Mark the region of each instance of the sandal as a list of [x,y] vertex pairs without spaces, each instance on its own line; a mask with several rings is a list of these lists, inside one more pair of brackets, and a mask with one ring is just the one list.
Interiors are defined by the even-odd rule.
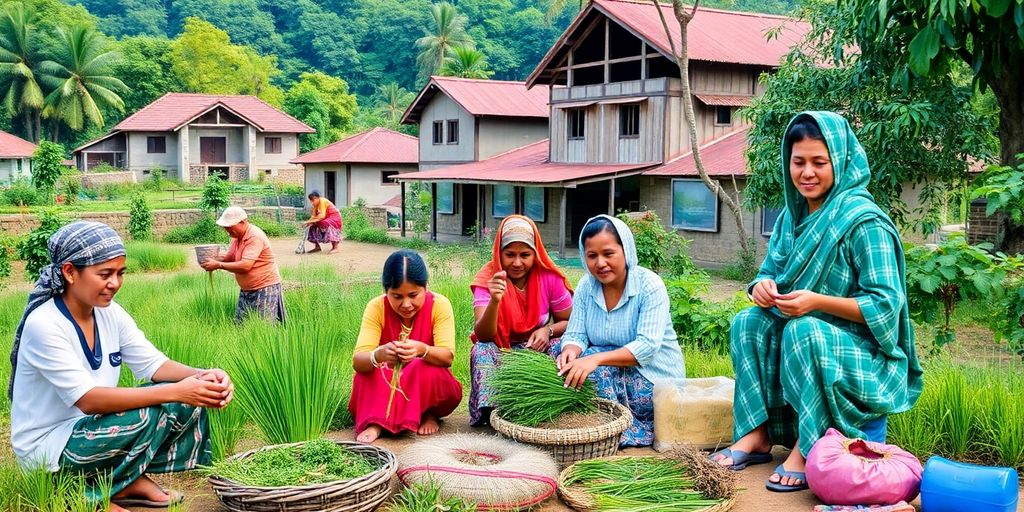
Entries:
[[166,490],[165,492],[169,497],[168,501],[155,501],[142,498],[128,498],[112,500],[113,503],[123,507],[164,508],[182,503],[184,499],[184,494],[173,490]]
[[788,477],[792,479],[799,479],[802,483],[795,485],[785,485],[780,482],[776,482],[766,479],[766,487],[769,491],[778,492],[792,492],[805,490],[809,488],[807,481],[805,472],[789,471],[784,469],[783,464],[779,464],[774,471],[780,478]]
[[733,464],[729,466],[723,466],[730,470],[737,471],[744,470],[747,466],[767,463],[772,461],[774,456],[769,452],[756,452],[748,453],[743,451],[726,448],[707,456],[713,462],[718,463],[715,457],[722,454],[724,458],[732,458]]

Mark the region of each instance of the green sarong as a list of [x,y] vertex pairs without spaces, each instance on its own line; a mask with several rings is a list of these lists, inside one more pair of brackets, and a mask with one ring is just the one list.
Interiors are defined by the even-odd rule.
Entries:
[[207,416],[205,409],[178,403],[168,403],[160,405],[112,414],[88,416],[78,421],[60,459],[61,470],[85,475],[90,483],[86,494],[90,500],[99,501],[103,498],[101,491],[95,484],[98,477],[109,474],[112,478],[111,496],[118,493],[145,473],[168,473],[193,469],[198,465],[210,464],[212,455]]
[[818,311],[799,318],[788,318],[776,309],[749,308],[736,316],[731,329],[731,352],[736,378],[734,405],[734,435],[736,440],[766,422],[772,443],[792,446],[799,437],[799,450],[804,456],[830,426],[846,435],[862,437],[865,424],[884,415],[908,410],[916,401],[922,386],[922,372],[917,358],[906,295],[904,255],[898,233],[890,218],[878,208],[866,188],[871,176],[864,151],[844,117],[828,112],[812,112],[796,115],[790,125],[808,115],[816,121],[826,139],[833,167],[834,184],[821,208],[808,215],[807,203],[792,184],[788,167],[789,155],[783,146],[782,171],[786,205],[769,242],[768,253],[754,282],[773,278],[781,294],[807,289],[828,296],[856,298],[867,325],[858,324]]

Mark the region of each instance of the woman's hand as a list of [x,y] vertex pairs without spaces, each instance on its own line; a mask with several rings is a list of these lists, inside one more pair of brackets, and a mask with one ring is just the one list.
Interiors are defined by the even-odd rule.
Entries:
[[392,342],[382,345],[376,348],[373,353],[373,358],[378,364],[382,364],[386,363],[393,366],[400,360],[397,343],[400,342]]
[[562,365],[558,374],[565,377],[565,388],[569,387],[578,389],[582,387],[591,373],[596,370],[599,365],[596,357],[593,355],[580,358],[576,358],[564,365]]
[[500,302],[507,290],[506,273],[505,271],[499,271],[493,275],[491,279],[488,282],[488,288],[492,301],[496,302]]
[[398,358],[403,364],[407,364],[417,358],[424,356],[428,350],[427,345],[419,341],[413,340],[406,340],[393,342],[396,347],[396,351]]
[[570,345],[564,345],[559,355],[556,360],[556,365],[560,371],[567,365],[577,359],[582,352],[582,350],[579,346],[568,344]]
[[173,390],[175,397],[173,401],[187,404],[192,406],[208,408],[220,408],[225,405],[224,394],[227,388],[224,384],[203,379],[196,376],[190,376],[178,382],[168,385]]
[[219,407],[224,407],[233,400],[234,386],[229,376],[223,369],[216,368],[201,371],[196,377],[201,380],[215,383],[224,386],[224,390],[222,394],[223,398]]
[[786,294],[775,296],[775,306],[785,315],[791,317],[800,317],[819,309],[819,298],[821,297],[818,293],[808,290],[796,290]]
[[776,283],[770,279],[764,279],[755,283],[751,294],[754,302],[757,306],[768,309],[776,305],[776,298],[778,294]]
[[546,352],[550,343],[550,330],[548,325],[544,325],[532,332],[526,343],[526,348],[540,352]]

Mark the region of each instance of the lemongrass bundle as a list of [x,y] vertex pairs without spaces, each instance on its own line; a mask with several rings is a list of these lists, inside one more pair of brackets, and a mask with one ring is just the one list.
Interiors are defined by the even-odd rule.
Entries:
[[[400,392],[404,398],[408,401],[409,399],[402,388],[400,381],[402,369],[404,365],[399,359],[395,364],[389,384],[390,388],[388,403],[387,405],[385,419],[389,418],[396,392]],[[407,334],[403,332],[399,336],[399,340],[403,342],[407,340]]]
[[502,418],[513,423],[525,426],[534,426],[554,420],[566,413],[584,413],[596,411],[596,386],[588,378],[581,389],[566,388],[564,378],[558,375],[558,370],[554,360],[548,355],[531,350],[516,350],[504,352],[501,357],[499,365],[488,381],[494,390],[494,399]]
[[611,459],[594,459],[576,463],[566,481],[566,485],[578,485],[594,499],[598,511],[641,512],[696,511],[721,503],[722,499],[711,499],[695,488],[695,481],[686,464],[678,461],[656,457],[623,457]]

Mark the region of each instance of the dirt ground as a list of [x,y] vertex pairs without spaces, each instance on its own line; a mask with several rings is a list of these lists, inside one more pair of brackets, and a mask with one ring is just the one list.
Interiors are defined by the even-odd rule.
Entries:
[[[363,275],[380,272],[387,257],[398,248],[390,246],[344,241],[339,245],[339,250],[332,255],[325,252],[301,254],[294,253],[298,243],[298,237],[293,238],[271,238],[271,245],[279,267],[299,267],[307,265],[318,265],[331,264],[335,266],[340,275],[346,276],[355,275]],[[200,269],[194,257],[191,253],[188,260],[189,268]],[[306,243],[307,250],[313,247],[311,243]],[[323,247],[330,247],[326,243]]]

